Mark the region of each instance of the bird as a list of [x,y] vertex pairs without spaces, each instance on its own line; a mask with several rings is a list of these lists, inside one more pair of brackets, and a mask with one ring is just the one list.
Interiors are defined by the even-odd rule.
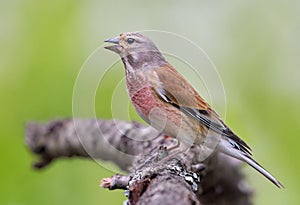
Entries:
[[187,146],[199,146],[203,150],[204,156],[212,153],[219,152],[239,160],[245,162],[263,175],[279,188],[283,188],[283,185],[271,174],[252,158],[251,148],[228,127],[217,113],[200,95],[192,85],[171,65],[168,62],[151,39],[140,33],[136,32],[127,32],[103,41],[111,45],[103,47],[119,55],[125,67],[126,85],[128,95],[135,109],[142,119],[153,127],[167,135],[178,140],[178,142]]

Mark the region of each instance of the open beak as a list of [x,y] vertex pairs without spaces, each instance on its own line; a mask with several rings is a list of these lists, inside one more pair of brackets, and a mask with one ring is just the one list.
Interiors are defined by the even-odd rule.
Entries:
[[119,41],[120,41],[119,37],[113,37],[115,38],[111,38],[104,41],[105,42],[116,44],[116,45],[109,46],[103,47],[106,49],[110,50],[119,54],[121,53],[121,51],[122,47],[119,45]]

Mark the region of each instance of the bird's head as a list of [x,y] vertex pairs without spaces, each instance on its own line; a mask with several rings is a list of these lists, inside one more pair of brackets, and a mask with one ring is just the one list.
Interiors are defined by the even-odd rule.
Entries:
[[147,66],[154,66],[158,65],[160,66],[166,63],[164,58],[158,49],[155,45],[150,39],[143,35],[139,33],[131,32],[123,33],[116,37],[108,39],[104,42],[112,43],[116,45],[106,46],[105,48],[114,52],[120,55],[126,68],[130,66],[136,69]]

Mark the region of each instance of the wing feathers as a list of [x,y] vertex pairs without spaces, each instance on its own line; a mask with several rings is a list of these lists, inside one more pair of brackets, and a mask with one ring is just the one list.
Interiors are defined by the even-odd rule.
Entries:
[[[154,89],[158,96],[165,102],[170,104],[180,110],[187,115],[194,119],[195,119],[208,128],[219,134],[232,140],[237,144],[237,149],[242,151],[251,155],[251,148],[242,140],[237,136],[227,127],[216,113],[210,107],[189,84],[183,78],[177,71],[172,68],[172,72],[173,76],[167,75],[169,76],[165,76],[166,73],[160,70],[160,73],[158,73],[159,79],[161,83]],[[171,87],[166,86],[174,84],[176,85],[171,91]]]

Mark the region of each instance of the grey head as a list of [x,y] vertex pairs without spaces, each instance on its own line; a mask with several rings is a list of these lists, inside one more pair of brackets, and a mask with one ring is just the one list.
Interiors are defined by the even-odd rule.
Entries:
[[105,48],[119,54],[124,64],[126,69],[129,69],[133,71],[138,69],[145,68],[152,68],[165,65],[167,63],[165,59],[156,46],[149,38],[139,33],[133,32],[126,32],[128,33],[123,33],[116,37],[108,39],[104,42],[112,43],[116,45],[106,46]]

